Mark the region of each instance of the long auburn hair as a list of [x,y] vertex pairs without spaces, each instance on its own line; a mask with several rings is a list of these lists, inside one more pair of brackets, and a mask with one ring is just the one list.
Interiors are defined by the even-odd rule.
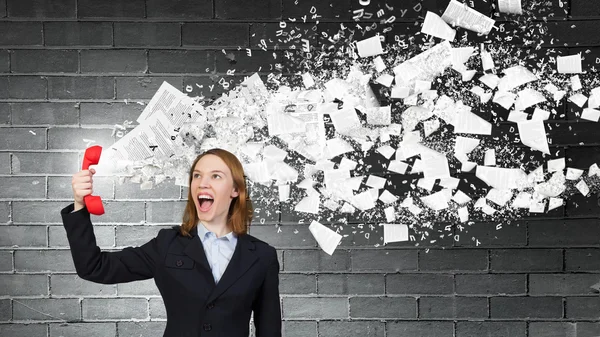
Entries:
[[192,196],[191,185],[194,169],[199,160],[206,155],[214,155],[220,158],[228,167],[232,173],[233,183],[238,192],[238,196],[232,199],[228,212],[227,221],[227,225],[235,234],[239,235],[246,234],[252,218],[253,212],[252,204],[248,194],[242,165],[234,154],[222,149],[215,148],[206,151],[198,156],[194,161],[190,169],[188,182],[190,187],[188,190],[188,198],[183,217],[183,222],[178,231],[184,236],[191,236],[190,231],[194,229],[198,224],[197,210]]

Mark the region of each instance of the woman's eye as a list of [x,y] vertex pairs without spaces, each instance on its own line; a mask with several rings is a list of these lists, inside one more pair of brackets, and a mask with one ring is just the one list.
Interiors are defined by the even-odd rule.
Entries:
[[220,178],[220,175],[216,174],[213,174],[213,178],[216,179]]
[[198,178],[201,176],[199,174],[195,174],[194,173],[193,178]]

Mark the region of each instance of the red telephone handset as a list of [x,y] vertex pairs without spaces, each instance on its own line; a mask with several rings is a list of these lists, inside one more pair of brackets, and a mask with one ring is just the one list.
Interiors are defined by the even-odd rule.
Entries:
[[[91,147],[87,148],[84,155],[82,165],[82,170],[88,170],[90,165],[95,165],[99,163],[100,158],[102,150],[101,146],[96,145]],[[84,196],[84,202],[90,214],[99,215],[104,214],[104,209],[101,197],[97,196],[89,195]]]

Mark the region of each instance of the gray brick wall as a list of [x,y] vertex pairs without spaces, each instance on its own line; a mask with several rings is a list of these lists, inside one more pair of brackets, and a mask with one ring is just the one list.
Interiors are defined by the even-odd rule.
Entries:
[[[237,81],[261,68],[264,76],[275,55],[282,58],[283,50],[260,50],[260,39],[273,39],[282,19],[295,18],[315,45],[320,33],[310,31],[317,19],[305,16],[315,7],[322,30],[341,24],[353,25],[351,11],[360,7],[358,0],[326,1],[267,0],[258,2],[239,0],[102,0],[0,0],[0,337],[87,336],[91,337],[162,336],[166,319],[163,302],[152,280],[116,285],[101,285],[85,281],[76,276],[58,211],[71,201],[70,176],[77,170],[88,138],[103,146],[113,145],[112,125],[135,120],[144,107],[131,102],[147,102],[164,80],[182,90],[191,84],[192,94],[213,97],[224,91],[217,85],[212,92],[206,88],[216,83],[210,76],[235,68]],[[591,337],[600,335],[600,297],[589,287],[600,281],[600,209],[595,200],[575,197],[552,214],[499,225],[478,218],[466,235],[453,227],[449,235],[428,241],[382,245],[379,217],[365,221],[343,217],[355,231],[346,236],[332,257],[322,252],[298,214],[276,202],[270,206],[257,203],[257,220],[250,233],[276,246],[281,269],[280,285],[285,337],[393,337],[397,336],[474,337]],[[140,190],[138,184],[122,183],[116,178],[96,177],[95,190],[105,201],[106,215],[93,218],[98,245],[107,250],[145,243],[163,228],[180,223],[187,190],[167,181],[151,190]],[[583,52],[585,70],[597,65],[600,49],[597,25],[600,20],[600,7],[596,0],[522,1],[539,9],[539,16],[520,20],[546,21],[550,36],[562,40],[564,52]],[[585,168],[600,160],[600,141],[595,123],[570,123],[552,128],[553,150],[565,154],[572,167]],[[428,10],[440,13],[449,1],[413,0],[386,2],[402,14],[395,27],[413,32]],[[473,1],[480,12],[495,13],[496,1]],[[277,196],[271,188],[257,187],[253,193]],[[232,64],[223,56],[222,49],[235,55],[238,63]],[[504,16],[493,16],[507,26],[512,22]],[[384,8],[386,1],[370,0],[371,4]],[[367,238],[361,226],[373,225]],[[336,222],[335,218],[324,215],[323,223]],[[246,48],[252,49],[253,58],[244,58]],[[566,103],[558,114],[569,112]],[[557,46],[545,45],[542,53]]]

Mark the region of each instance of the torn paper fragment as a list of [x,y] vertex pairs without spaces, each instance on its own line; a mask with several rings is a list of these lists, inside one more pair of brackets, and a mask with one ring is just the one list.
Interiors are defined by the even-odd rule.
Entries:
[[508,121],[516,123],[523,121],[527,121],[527,113],[523,113],[525,112],[515,110],[511,110],[507,119],[507,121]]
[[424,107],[420,106],[411,106],[405,110],[402,114],[402,120],[403,126],[405,131],[413,131],[416,127],[419,122],[428,119],[433,115],[433,111]]
[[468,209],[467,207],[460,207],[462,208],[458,208],[458,214],[460,222],[465,223],[463,222],[467,222],[469,218],[469,214]]
[[582,89],[582,86],[581,81],[578,75],[575,75],[570,78],[571,86],[572,91],[577,91]]
[[488,215],[492,215],[497,211],[494,208],[486,204],[482,206],[482,212]]
[[460,181],[460,179],[453,177],[443,177],[442,179],[441,177],[439,184],[441,187],[453,190],[457,188]]
[[582,73],[582,68],[581,55],[580,53],[568,56],[558,56],[556,61],[557,65],[557,71],[560,73]]
[[341,134],[352,136],[352,132],[361,129],[361,124],[359,118],[354,108],[350,108],[346,107],[345,109],[330,112],[329,114],[336,131]]
[[460,205],[463,205],[471,201],[472,200],[470,197],[460,190],[457,190],[457,191],[453,197],[452,198],[453,201]]
[[426,178],[420,178],[417,183],[417,187],[430,191],[432,190],[435,183],[436,179]]
[[333,78],[324,84],[324,85],[329,96],[333,99],[343,99],[347,94],[350,88],[347,82],[341,79],[337,78]]
[[600,169],[596,163],[595,163],[591,165],[589,169],[588,174],[589,177],[594,176],[600,176]]
[[580,192],[583,196],[587,196],[589,194],[590,190],[588,186],[585,182],[584,180],[580,180],[575,186]]
[[489,190],[486,196],[486,199],[491,201],[498,205],[498,206],[502,207],[512,198],[513,194],[512,190],[507,189],[503,189],[491,188],[493,189]]
[[330,159],[345,153],[354,151],[353,147],[349,143],[342,139],[338,137],[330,139],[326,140],[326,148],[327,158]]
[[599,282],[595,284],[590,287],[592,289],[596,292],[600,292],[600,282]]
[[381,41],[379,35],[377,35],[370,38],[356,42],[356,45],[359,56],[364,58],[365,57],[373,56],[381,54],[384,52],[382,46]]
[[386,218],[386,221],[391,222],[395,220],[396,220],[395,211],[394,207],[392,206],[391,206],[384,209],[384,213]]
[[304,133],[306,130],[306,124],[303,120],[284,113],[275,112],[269,108],[266,110],[271,110],[267,118],[268,127],[268,131],[270,136],[275,136],[284,134],[295,133]]
[[485,151],[484,158],[484,166],[495,166],[496,164],[496,160],[495,149],[488,149]]
[[374,81],[386,87],[390,88],[395,77],[389,74],[383,74]]
[[483,70],[484,71],[493,71],[495,67],[494,61],[491,55],[491,53],[485,50],[483,44],[481,46],[480,56]]
[[444,41],[400,64],[393,68],[394,73],[397,79],[397,83],[402,83],[406,86],[412,85],[416,80],[431,81],[437,76],[443,73],[445,69],[451,65],[451,46],[448,41]]
[[345,157],[342,157],[338,167],[340,169],[353,170],[356,168],[357,164],[358,163]]
[[544,180],[544,174],[543,165],[540,165],[540,166],[530,173],[529,173],[528,177],[528,181],[531,182],[543,182]]
[[448,204],[452,197],[452,192],[448,189],[444,189],[440,191],[427,196],[423,196],[420,198],[423,203],[432,210],[437,211],[447,208]]
[[559,207],[563,206],[563,204],[564,202],[562,198],[551,197],[549,200],[548,212]]
[[391,193],[387,190],[384,190],[382,194],[379,196],[379,200],[386,204],[394,203],[398,198],[398,197]]
[[376,206],[377,196],[377,195],[374,196],[372,191],[369,190],[364,192],[357,194],[352,197],[352,204],[357,208],[363,211],[374,208]]
[[386,179],[384,178],[373,175],[369,175],[369,176],[365,184],[370,187],[377,189],[383,189],[385,186]]
[[408,164],[404,162],[397,160],[391,160],[388,166],[388,170],[399,174],[405,174],[408,167]]
[[348,203],[344,203],[344,204],[340,210],[341,213],[353,213],[357,210],[352,205]]
[[534,120],[541,120],[543,121],[548,120],[550,116],[550,112],[536,107],[534,110],[534,112],[531,119]]
[[464,83],[465,82],[471,81],[477,72],[476,70],[465,70],[461,72],[461,79]]
[[486,93],[484,89],[478,86],[474,86],[470,91],[475,94],[480,98],[481,103],[485,103],[489,101],[489,100],[492,96],[492,93]]
[[544,95],[533,89],[527,88],[520,91],[517,98],[515,102],[515,109],[522,111],[529,107],[546,101]]
[[282,202],[286,201],[289,199],[290,189],[290,185],[279,185],[278,188],[279,197],[279,201]]
[[461,171],[464,172],[470,172],[477,167],[477,164],[474,162],[467,161],[463,161],[462,163],[461,161]]
[[532,201],[532,197],[531,193],[525,192],[521,192],[519,193],[518,193],[514,200],[512,202],[511,207],[514,208],[530,208]]
[[381,125],[379,126],[389,125],[391,122],[391,106],[387,106],[383,107],[376,107],[367,109],[367,123],[371,125]]
[[499,12],[511,14],[522,14],[522,11],[521,0],[498,0],[498,8]]
[[426,34],[446,40],[453,41],[457,32],[453,29],[440,17],[434,13],[427,11],[421,30],[421,34],[422,33]]
[[414,174],[423,172],[423,167],[422,160],[418,159],[416,159],[413,164],[412,168],[411,169],[411,174]]
[[294,210],[298,212],[304,212],[308,213],[317,214],[319,213],[319,207],[320,203],[319,196],[317,195],[310,195],[306,197],[305,197],[297,203],[294,209]]
[[440,123],[438,119],[432,119],[434,120],[430,120],[423,122],[423,126],[424,134],[425,138],[429,137],[432,133],[439,129],[440,125]]
[[492,102],[496,103],[503,107],[505,110],[509,110],[515,101],[517,95],[510,92],[504,91],[497,91],[493,98]]
[[486,85],[488,87],[492,90],[496,88],[500,80],[500,79],[497,75],[493,74],[486,74],[479,78],[479,81]]
[[377,72],[381,72],[385,70],[386,68],[386,66],[381,56],[377,56],[377,57],[373,59],[373,63]]
[[537,202],[536,201],[532,201],[529,208],[529,212],[532,213],[544,213],[545,207],[545,201],[541,201]]
[[460,136],[457,136],[455,140],[455,153],[460,153],[467,154],[474,150],[479,144],[480,140],[478,139]]
[[590,120],[588,121],[598,122],[600,118],[600,110],[588,108],[584,108],[581,117],[581,119]]
[[417,93],[423,93],[430,90],[431,88],[431,83],[430,81],[416,80],[414,86],[414,92]]
[[454,25],[483,34],[488,34],[493,27],[495,22],[494,20],[463,4],[455,0],[451,0],[451,1],[442,15],[442,19],[449,24]]
[[332,255],[342,239],[342,235],[341,235],[321,224],[313,220],[309,226],[309,230],[317,242],[320,248],[328,254]]
[[504,69],[503,73],[506,74],[501,79],[498,84],[498,90],[506,92],[525,84],[534,81],[538,80],[537,76],[526,68],[522,66],[514,66],[510,68]]
[[522,121],[517,123],[520,137],[523,144],[535,150],[541,151],[543,153],[550,154],[549,148],[543,121],[539,120],[532,120],[528,121]]
[[450,173],[448,161],[444,154],[431,154],[421,153],[422,170],[425,178],[434,179],[438,179],[448,177],[450,177]]
[[410,93],[410,87],[406,86],[394,85],[392,88],[390,96],[395,99],[403,99],[409,97]]
[[547,182],[538,184],[534,188],[535,192],[546,197],[555,197],[559,196],[563,192],[564,192],[566,188],[565,184],[566,180],[564,174],[560,171],[556,171],[552,176]]
[[302,76],[303,83],[306,89],[313,87],[315,84],[315,82],[312,76],[308,73],[303,73]]
[[391,156],[395,153],[396,150],[390,146],[389,145],[385,145],[380,147],[376,150],[376,151],[389,160]]
[[384,244],[395,242],[409,241],[408,227],[407,225],[397,224],[383,224],[384,230]]
[[476,176],[490,186],[499,189],[521,189],[527,186],[527,175],[523,170],[514,168],[502,168],[481,166],[477,166],[476,172]]
[[456,70],[461,73],[467,70],[464,64],[465,64],[474,53],[475,49],[474,47],[461,47],[457,48],[451,48],[452,62],[452,68]]
[[550,160],[547,163],[548,172],[553,172],[562,171],[564,170],[566,166],[566,162],[564,157],[562,158],[561,158]]
[[566,178],[568,180],[577,180],[582,176],[583,172],[583,170],[569,167],[568,169],[567,167]]
[[588,99],[586,96],[580,93],[578,93],[571,96],[570,96],[568,100],[572,102],[578,106],[579,108],[580,106],[581,109]]
[[491,135],[492,124],[487,121],[473,113],[468,111],[460,110],[453,123],[454,127],[454,133],[478,134],[483,135]]

